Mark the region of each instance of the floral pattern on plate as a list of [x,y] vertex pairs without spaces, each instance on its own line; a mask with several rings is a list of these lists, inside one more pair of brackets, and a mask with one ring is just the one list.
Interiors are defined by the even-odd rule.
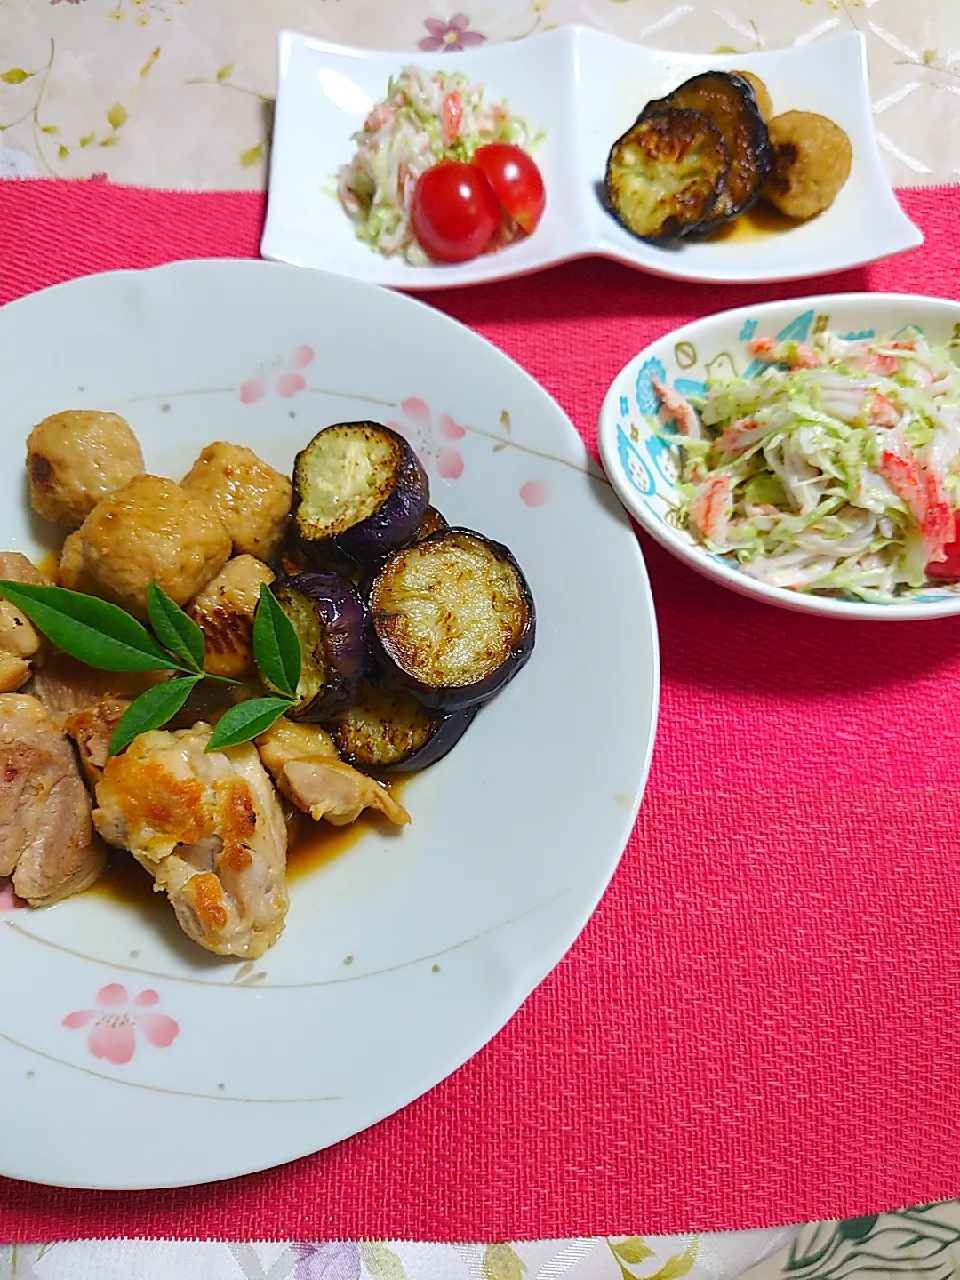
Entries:
[[90,1052],[94,1058],[106,1060],[116,1065],[125,1065],[131,1061],[136,1051],[138,1033],[154,1048],[166,1048],[171,1046],[181,1032],[178,1023],[169,1016],[151,1011],[160,1003],[160,997],[154,989],[144,989],[131,999],[123,984],[113,983],[100,988],[95,999],[95,1008],[72,1011],[63,1020],[63,1026],[69,1029],[89,1028],[87,1043]]

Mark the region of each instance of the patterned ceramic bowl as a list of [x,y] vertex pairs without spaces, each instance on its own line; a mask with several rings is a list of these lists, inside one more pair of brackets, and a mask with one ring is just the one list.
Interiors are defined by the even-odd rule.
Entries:
[[650,378],[656,378],[687,397],[703,390],[705,378],[726,368],[749,378],[763,368],[752,357],[747,344],[756,336],[801,341],[826,328],[844,337],[871,337],[911,328],[922,332],[931,343],[943,343],[960,335],[960,303],[906,295],[863,293],[781,301],[710,315],[672,332],[646,348],[625,366],[611,385],[601,410],[597,442],[606,471],[623,504],[652,537],[698,572],[738,592],[790,610],[861,619],[904,620],[939,617],[960,613],[960,585],[929,586],[902,594],[889,603],[865,602],[853,597],[811,593],[763,584],[742,572],[733,558],[712,553],[687,530],[678,509],[676,485],[680,469],[680,451],[662,433],[672,428],[660,406]]

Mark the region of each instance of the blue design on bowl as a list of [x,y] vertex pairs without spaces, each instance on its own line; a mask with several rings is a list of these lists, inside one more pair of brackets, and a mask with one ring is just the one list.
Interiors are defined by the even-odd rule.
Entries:
[[757,321],[752,319],[744,321],[739,337],[741,341],[750,341],[754,336],[757,329]]
[[[775,335],[776,341],[790,341],[805,342],[808,336],[814,319],[814,310],[808,310],[792,320]],[[763,369],[769,367],[767,363],[754,359],[745,369],[742,376],[747,379],[755,378]]]
[[706,382],[699,380],[683,378],[679,378],[675,381],[674,386],[678,393],[687,398],[693,398],[702,397],[706,394],[707,388]]
[[633,486],[642,496],[648,497],[655,492],[655,484],[652,473],[637,450],[621,427],[617,427],[618,456],[622,470]]
[[814,310],[808,310],[797,317],[782,329],[776,336],[778,341],[795,341],[802,342],[806,341],[814,319]]
[[641,413],[647,415],[656,415],[660,407],[660,400],[653,388],[651,381],[651,375],[656,377],[661,382],[666,382],[666,369],[660,360],[653,358],[644,363],[637,373],[635,389],[636,404]]
[[[674,455],[674,449],[672,445],[658,436],[651,436],[645,442],[647,451],[653,464],[663,481],[671,488],[675,485],[680,468],[677,460]],[[674,464],[672,470],[665,470],[664,463],[664,455],[673,459]]]
[[876,338],[876,331],[872,329],[867,330],[855,331],[839,335],[842,341],[853,341],[870,340]]
[[621,417],[625,418],[629,416],[629,400],[627,396],[621,395],[619,399],[619,408]]

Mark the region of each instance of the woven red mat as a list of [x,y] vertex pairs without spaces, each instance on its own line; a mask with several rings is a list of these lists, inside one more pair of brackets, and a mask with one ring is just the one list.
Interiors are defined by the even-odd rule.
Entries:
[[[21,1242],[108,1235],[246,1238],[393,1237],[456,1240],[733,1228],[854,1215],[960,1195],[960,785],[960,623],[949,620],[882,626],[813,619],[756,605],[701,580],[644,540],[661,629],[663,678],[660,730],[647,796],[619,873],[579,942],[491,1045],[428,1096],[340,1147],[263,1175],[179,1192],[106,1194],[64,1192],[0,1181],[0,1240]],[[925,248],[865,270],[791,286],[726,288],[674,284],[602,262],[585,262],[512,283],[429,298],[498,344],[549,388],[591,444],[603,391],[620,366],[645,343],[695,315],[773,297],[864,288],[955,295],[960,234],[960,188],[900,193],[904,206],[926,232]],[[0,183],[0,300],[91,271],[201,256],[255,255],[263,204],[259,196],[147,192],[103,184]]]

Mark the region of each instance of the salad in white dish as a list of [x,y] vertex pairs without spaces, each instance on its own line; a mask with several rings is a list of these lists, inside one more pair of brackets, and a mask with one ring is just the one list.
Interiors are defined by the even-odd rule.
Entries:
[[[524,119],[510,111],[506,102],[487,101],[483,86],[456,72],[432,72],[409,66],[389,80],[386,97],[371,109],[361,130],[354,135],[355,150],[352,160],[338,171],[338,195],[343,208],[354,223],[358,238],[383,255],[402,255],[414,266],[434,261],[460,261],[534,230],[544,208],[543,180],[528,152],[541,139]],[[452,166],[449,184],[438,180],[435,192],[424,193],[420,180],[426,172],[440,165]],[[417,186],[427,216],[418,223]]]
[[687,399],[655,378],[651,381],[665,412],[675,418],[682,436],[682,470],[678,486],[679,512],[693,536],[709,550],[729,557],[751,578],[776,587],[851,595],[880,602],[935,581],[960,580],[960,545],[956,540],[960,485],[960,372],[952,346],[930,346],[921,334],[910,331],[893,338],[845,339],[824,331],[808,344],[760,337],[747,344],[755,359],[769,366],[756,377],[712,376],[701,398]]

